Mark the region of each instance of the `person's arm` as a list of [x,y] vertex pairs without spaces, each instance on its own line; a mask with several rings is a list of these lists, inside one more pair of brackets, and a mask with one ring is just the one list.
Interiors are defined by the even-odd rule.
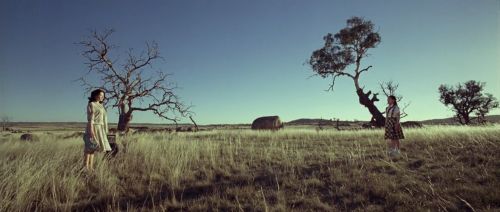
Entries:
[[107,134],[108,134],[109,131],[108,130],[107,114],[105,111],[103,117],[103,122],[106,135]]
[[396,125],[399,125],[400,123],[400,113],[399,106],[397,106],[395,107],[396,119]]
[[88,125],[89,132],[92,136],[94,134],[93,129],[94,120],[93,107],[92,103],[89,103],[87,107],[87,116],[88,122],[87,126]]

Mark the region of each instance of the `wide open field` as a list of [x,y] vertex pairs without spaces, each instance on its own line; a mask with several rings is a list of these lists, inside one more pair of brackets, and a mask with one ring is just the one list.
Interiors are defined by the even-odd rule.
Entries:
[[[341,211],[500,211],[500,125],[485,127],[428,126],[422,129],[405,129],[406,139],[402,141],[402,154],[392,157],[386,156],[389,146],[380,130],[352,131],[340,131],[326,130],[318,133],[311,129],[287,129],[276,133],[245,130],[217,130],[193,133],[151,134],[133,135],[120,140],[122,145],[118,156],[110,161],[97,160],[97,169],[95,173],[86,173],[81,171],[83,163],[83,140],[79,138],[61,140],[55,135],[39,134],[41,142],[20,142],[18,134],[1,138],[0,149],[0,211]],[[123,143],[128,147],[124,152]]]

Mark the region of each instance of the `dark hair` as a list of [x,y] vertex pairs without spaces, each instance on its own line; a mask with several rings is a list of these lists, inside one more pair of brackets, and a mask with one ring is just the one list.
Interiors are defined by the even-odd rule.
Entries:
[[[96,98],[100,95],[101,91],[103,93],[105,92],[99,89],[97,89],[91,92],[91,96],[89,98],[88,96],[89,103],[96,101],[98,100]],[[101,101],[100,103],[102,103]]]
[[388,97],[394,100],[394,105],[397,105],[397,101],[395,96],[393,95],[391,95]]

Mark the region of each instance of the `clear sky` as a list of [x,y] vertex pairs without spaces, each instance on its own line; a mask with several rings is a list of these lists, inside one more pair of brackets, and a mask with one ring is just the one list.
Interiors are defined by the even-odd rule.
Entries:
[[[338,78],[334,92],[325,92],[332,80],[318,77],[307,79],[314,72],[303,64],[313,51],[325,45],[322,39],[327,33],[335,33],[346,26],[346,20],[354,16],[361,16],[374,22],[382,38],[382,43],[370,52],[373,57],[362,60],[362,67],[373,66],[369,71],[362,74],[360,83],[365,89],[380,90],[378,84],[391,78],[400,85],[398,92],[404,96],[402,103],[412,100],[406,120],[420,120],[451,117],[452,113],[439,102],[438,87],[442,84],[455,84],[472,79],[487,82],[486,90],[500,99],[499,32],[499,0],[465,1],[448,0],[444,1],[348,0],[202,0],[170,1],[94,0],[80,1],[50,0],[46,1],[4,0],[0,2],[0,115],[12,116],[12,121],[57,122],[85,122],[86,93],[80,82],[71,82],[86,72],[85,58],[79,54],[84,50],[74,44],[88,35],[87,28],[100,30],[113,27],[116,31],[109,41],[119,46],[121,55],[131,46],[140,51],[144,48],[143,41],[157,41],[165,63],[155,63],[152,72],[161,69],[167,73],[175,73],[171,78],[183,89],[175,91],[185,103],[195,105],[193,118],[200,124],[219,124],[250,123],[259,116],[279,115],[283,121],[305,118],[331,118],[369,120],[371,116],[366,108],[358,103],[353,82],[350,78]],[[134,112],[133,123],[170,123],[149,112]],[[116,110],[109,110],[108,115],[109,122],[117,122]],[[376,105],[383,109],[387,103],[383,99]],[[500,114],[498,109],[490,114]],[[353,65],[347,71],[355,70]],[[181,122],[190,122],[187,118]]]

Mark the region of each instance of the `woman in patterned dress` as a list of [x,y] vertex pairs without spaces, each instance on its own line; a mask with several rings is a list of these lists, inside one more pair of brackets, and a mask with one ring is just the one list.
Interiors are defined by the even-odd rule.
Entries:
[[396,101],[396,97],[392,95],[390,96],[389,96],[387,100],[389,105],[386,109],[385,133],[384,139],[391,139],[391,145],[392,149],[389,153],[389,155],[399,154],[400,146],[400,139],[404,139],[405,138],[400,123],[400,111]]
[[85,133],[83,139],[85,144],[84,147],[84,162],[86,170],[93,170],[94,152],[100,152],[111,151],[111,147],[108,141],[107,136],[108,128],[107,117],[106,112],[104,108],[101,104],[104,99],[104,92],[98,89],[91,92],[91,97],[88,98],[89,100],[87,108],[87,118],[88,122]]

